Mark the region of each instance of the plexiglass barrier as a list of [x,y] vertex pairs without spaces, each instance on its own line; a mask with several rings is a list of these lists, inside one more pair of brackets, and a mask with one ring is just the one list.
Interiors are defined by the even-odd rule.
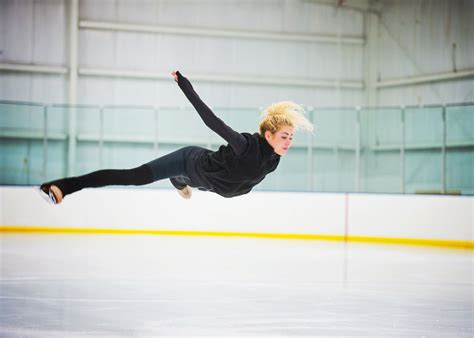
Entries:
[[[404,193],[459,194],[474,195],[474,104],[452,104],[447,106],[307,109],[308,116],[315,125],[314,133],[297,132],[288,156],[283,157],[277,170],[266,178],[255,190],[288,191]],[[83,174],[103,168],[132,168],[187,145],[199,145],[216,151],[225,141],[206,127],[196,112],[191,108],[127,106],[88,106],[48,105],[22,102],[0,101],[0,150],[1,154],[0,185],[31,185],[60,177]],[[260,112],[258,108],[226,108],[212,107],[216,114],[238,132],[257,132]],[[154,182],[154,187],[170,187],[169,181]]]

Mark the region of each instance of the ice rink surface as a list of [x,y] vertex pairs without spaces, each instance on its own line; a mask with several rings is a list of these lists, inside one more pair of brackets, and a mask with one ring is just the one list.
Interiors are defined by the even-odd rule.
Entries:
[[403,246],[296,240],[278,240],[243,238],[121,235],[4,234],[0,234],[0,337],[183,336],[351,336],[402,336],[473,337],[473,256],[471,251],[439,249]]

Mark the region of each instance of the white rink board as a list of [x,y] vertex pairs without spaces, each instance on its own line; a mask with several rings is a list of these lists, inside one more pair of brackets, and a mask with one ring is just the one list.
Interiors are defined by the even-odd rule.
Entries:
[[[174,190],[106,188],[100,189],[87,189],[66,197],[60,205],[55,206],[45,203],[32,187],[3,187],[1,191],[2,205],[1,225],[103,228],[134,229],[186,230],[195,231],[236,231],[241,232],[339,234],[343,232],[344,224],[344,200],[338,194],[272,193],[254,192],[237,198],[227,199],[208,192],[193,191],[192,200],[184,200]],[[23,201],[20,205],[16,201]]]
[[350,222],[349,235],[356,236],[422,238],[454,240],[473,240],[473,221],[474,199],[470,197],[413,195],[409,196],[399,195],[351,195],[349,205],[349,216]]
[[195,191],[191,200],[183,200],[174,190],[114,188],[88,189],[66,197],[62,204],[55,206],[47,204],[32,187],[0,187],[0,222],[2,226],[80,227],[87,228],[139,229],[269,233],[333,235],[342,235],[359,236],[464,240],[473,241],[473,230],[474,198],[470,197],[400,195],[360,194],[292,193],[282,192],[254,192],[237,198],[227,199],[212,193]]

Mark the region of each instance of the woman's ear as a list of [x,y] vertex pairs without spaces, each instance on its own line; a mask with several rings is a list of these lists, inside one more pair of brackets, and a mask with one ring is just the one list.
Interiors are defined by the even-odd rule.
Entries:
[[272,135],[270,131],[266,130],[264,136],[265,134],[265,138],[267,141],[268,142],[272,139]]

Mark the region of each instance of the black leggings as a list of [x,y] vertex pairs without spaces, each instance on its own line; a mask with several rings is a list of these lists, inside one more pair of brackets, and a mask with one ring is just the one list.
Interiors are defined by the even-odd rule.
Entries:
[[64,196],[71,194],[85,188],[93,188],[114,185],[143,185],[167,178],[170,178],[172,183],[176,188],[181,189],[188,185],[189,179],[186,174],[186,160],[191,151],[199,147],[188,146],[190,147],[185,147],[133,169],[110,169],[100,170],[81,176],[65,178],[43,184],[42,187],[53,185],[53,184],[59,187]]

